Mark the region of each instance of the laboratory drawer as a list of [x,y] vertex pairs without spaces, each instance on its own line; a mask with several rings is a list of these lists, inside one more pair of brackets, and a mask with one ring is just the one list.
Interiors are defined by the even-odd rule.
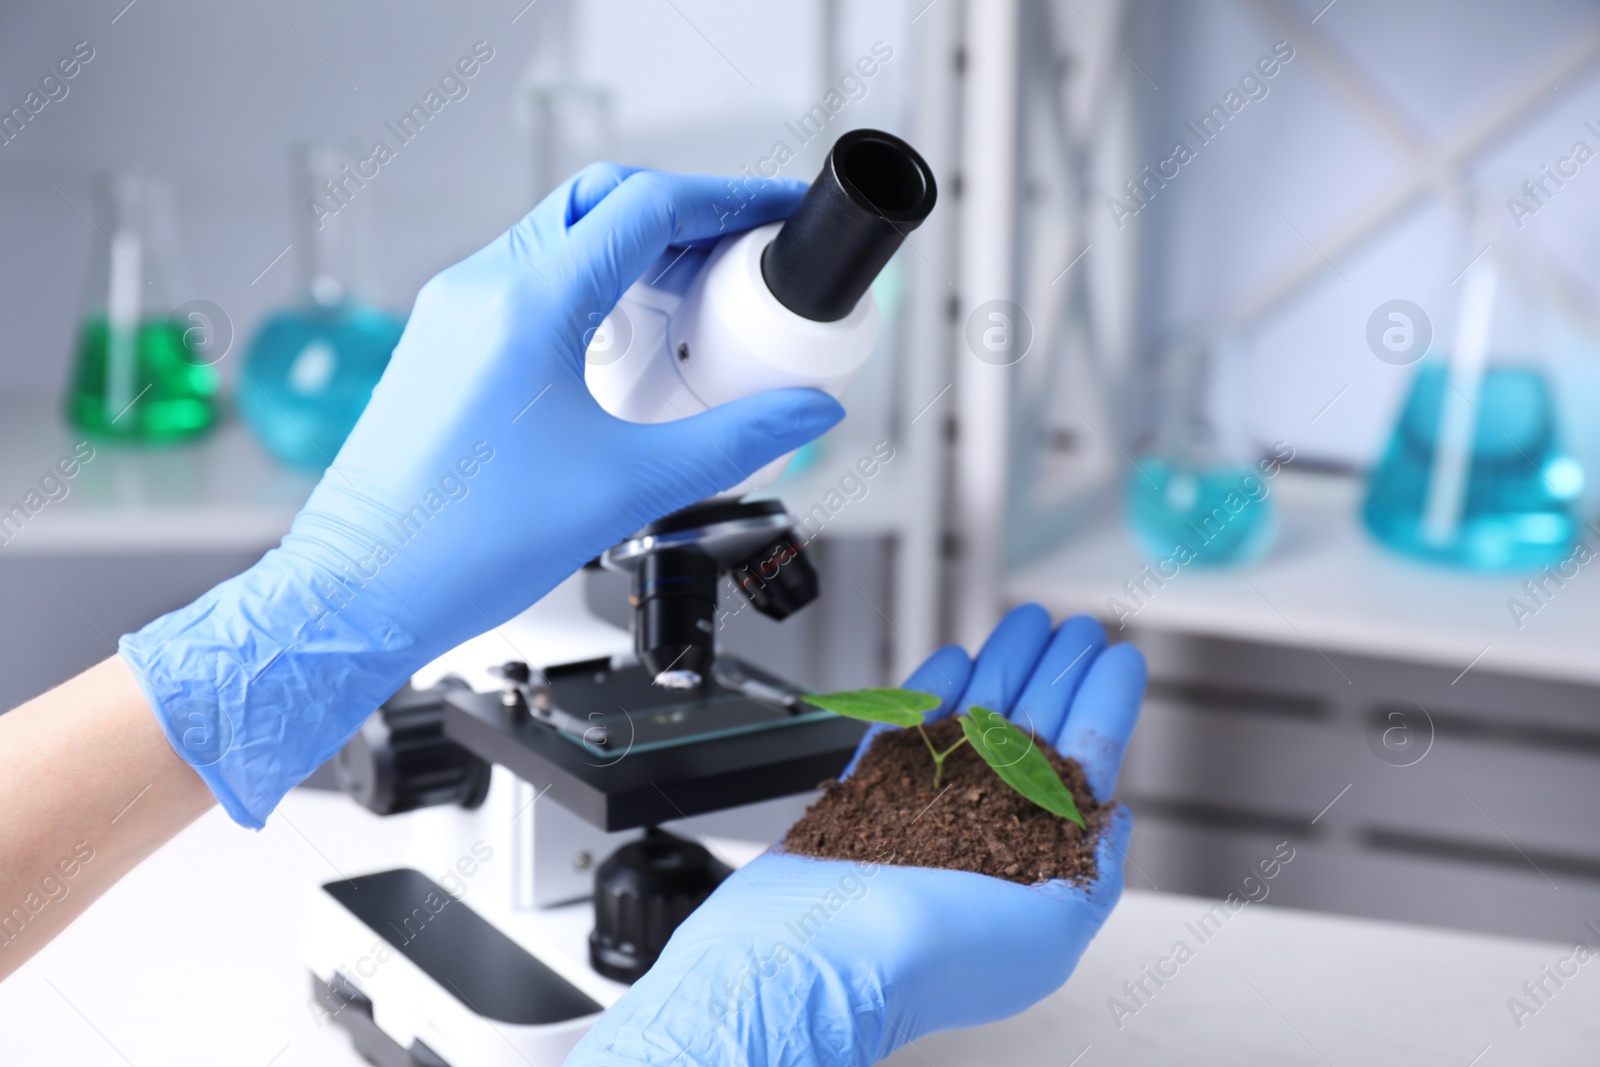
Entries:
[[1568,682],[1494,672],[1491,656],[1470,668],[1466,662],[1450,667],[1412,661],[1320,652],[1306,645],[1261,643],[1160,631],[1136,630],[1114,632],[1114,638],[1134,641],[1149,660],[1153,679],[1253,694],[1308,710],[1328,705],[1368,706],[1385,701],[1412,701],[1433,712],[1448,710],[1513,723],[1523,728],[1600,733],[1600,688]]
[[1131,857],[1163,890],[1216,895],[1264,843],[1286,839],[1306,845],[1308,861],[1272,900],[1303,907],[1519,935],[1575,937],[1582,920],[1600,917],[1600,829],[1592,815],[1600,806],[1600,692],[1583,686],[1395,661],[1335,656],[1331,663],[1314,651],[1161,633],[1136,636],[1151,662],[1151,688],[1118,793],[1141,817]]
[[[1553,872],[1550,881],[1528,867],[1485,863],[1450,856],[1389,850],[1357,836],[1314,830],[1298,834],[1289,828],[1247,828],[1203,826],[1135,805],[1134,831],[1128,854],[1127,886],[1221,898],[1233,893],[1258,897],[1263,904],[1565,942],[1596,938],[1584,924],[1600,919],[1600,879]],[[1294,848],[1294,857],[1270,882],[1245,884],[1243,879],[1272,857],[1282,841]]]
[[[1374,828],[1481,843],[1484,847],[1523,850],[1590,861],[1600,874],[1600,828],[1592,815],[1600,806],[1600,737],[1573,736],[1566,743],[1488,726],[1441,713],[1426,719],[1413,704],[1376,703],[1364,714],[1354,707],[1314,716],[1231,710],[1160,692],[1147,701],[1123,780],[1124,794],[1171,804],[1192,804],[1309,825],[1313,819],[1330,828]],[[1385,733],[1408,731],[1410,752],[1385,748]]]

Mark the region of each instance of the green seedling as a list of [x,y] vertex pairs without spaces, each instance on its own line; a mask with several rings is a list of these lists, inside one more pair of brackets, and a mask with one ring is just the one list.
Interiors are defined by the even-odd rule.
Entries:
[[1031,737],[1004,716],[980,705],[972,705],[966,714],[956,716],[964,735],[960,741],[941,752],[934,745],[923,728],[925,713],[941,706],[940,698],[922,691],[891,688],[870,688],[807,696],[806,702],[843,716],[918,730],[935,764],[934,789],[940,788],[945,760],[963,744],[969,744],[1003,782],[1031,802],[1086,829],[1086,822],[1066,785]]

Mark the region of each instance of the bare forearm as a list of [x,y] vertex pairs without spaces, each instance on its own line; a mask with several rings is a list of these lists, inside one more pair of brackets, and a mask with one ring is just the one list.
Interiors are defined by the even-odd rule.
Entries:
[[10,974],[121,877],[216,802],[197,774],[173,752],[125,662],[115,656],[0,718],[0,884],[0,978]]

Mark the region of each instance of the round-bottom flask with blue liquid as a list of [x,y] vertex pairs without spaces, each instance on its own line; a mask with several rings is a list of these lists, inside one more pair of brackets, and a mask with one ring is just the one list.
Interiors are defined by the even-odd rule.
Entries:
[[353,145],[330,142],[306,142],[291,151],[291,188],[300,297],[294,304],[269,314],[250,343],[239,382],[238,407],[244,420],[267,451],[286,465],[314,471],[328,468],[363,411],[404,329],[404,320],[361,299],[365,240],[368,236],[374,191],[351,183],[349,175],[359,152]]
[[1263,557],[1274,541],[1278,527],[1276,503],[1271,497],[1270,477],[1279,471],[1278,461],[1254,462],[1236,427],[1225,426],[1224,414],[1232,413],[1236,422],[1243,392],[1237,380],[1222,377],[1239,362],[1225,358],[1231,353],[1217,339],[1185,335],[1167,347],[1156,376],[1157,432],[1148,453],[1141,457],[1126,484],[1126,516],[1132,538],[1145,556],[1169,575],[1174,567],[1219,567],[1247,565]]
[[1243,565],[1259,559],[1273,543],[1279,522],[1268,482],[1254,465],[1231,463],[1202,464],[1177,458],[1150,456],[1140,459],[1127,487],[1127,518],[1134,539],[1146,557],[1179,565],[1214,566]]
[[239,411],[260,442],[274,457],[291,466],[319,470],[328,466],[359,418],[403,331],[404,323],[388,312],[349,299],[327,307],[314,301],[272,314],[256,334],[246,358],[238,399]]

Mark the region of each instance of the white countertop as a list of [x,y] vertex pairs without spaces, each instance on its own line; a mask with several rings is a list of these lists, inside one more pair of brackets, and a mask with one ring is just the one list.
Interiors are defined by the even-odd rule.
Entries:
[[[1415,562],[1383,549],[1364,531],[1357,514],[1363,486],[1356,478],[1285,471],[1269,483],[1283,521],[1279,537],[1263,560],[1250,567],[1210,571],[1187,565],[1158,587],[1141,574],[1146,562],[1129,537],[1120,506],[1046,557],[1012,574],[1006,590],[1012,601],[1039,600],[1058,614],[1087,613],[1115,621],[1114,597],[1137,612],[1128,625],[1314,649],[1326,655],[1341,652],[1429,663],[1461,671],[1471,665],[1499,672],[1600,685],[1600,592],[1599,561],[1578,568],[1575,577],[1552,590],[1542,606],[1528,599],[1522,587],[1529,575],[1478,575]],[[1507,603],[1513,596],[1539,609],[1519,626]],[[1145,581],[1152,593],[1135,600],[1122,586]],[[1600,535],[1583,531],[1591,547],[1600,550]]]
[[[1570,951],[1570,947],[1350,920],[1251,904],[1234,917],[1118,1031],[1106,1002],[1187,934],[1186,927],[1212,905],[1199,899],[1130,891],[1063,990],[1018,1018],[983,1029],[935,1035],[901,1051],[891,1062],[901,1067],[1158,1065],[1325,1064],[1437,1064],[1441,1067],[1592,1064],[1600,1057],[1600,966],[1582,969],[1518,1032],[1505,1004],[1521,985]],[[406,818],[377,819],[338,795],[297,790],[258,836],[237,828],[215,809],[96,904],[83,918],[0,987],[0,1064],[167,1067],[224,1063],[238,1067],[355,1066],[362,1063],[339,1029],[315,1025],[299,943],[302,894],[314,882],[397,865],[407,838]]]

